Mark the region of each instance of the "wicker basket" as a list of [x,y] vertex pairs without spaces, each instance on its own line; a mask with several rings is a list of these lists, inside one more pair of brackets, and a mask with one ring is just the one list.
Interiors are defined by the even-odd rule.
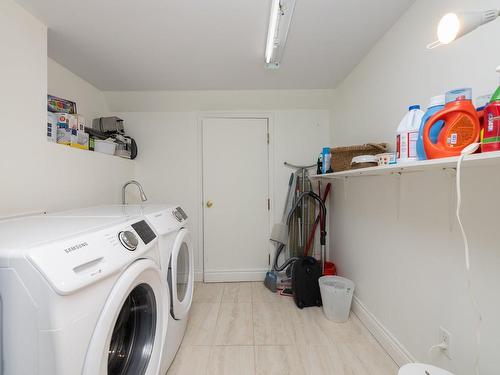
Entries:
[[351,164],[352,158],[357,156],[364,155],[374,155],[388,152],[390,146],[386,143],[377,144],[371,143],[370,144],[331,148],[331,167],[334,172],[338,172],[347,170],[351,169]]

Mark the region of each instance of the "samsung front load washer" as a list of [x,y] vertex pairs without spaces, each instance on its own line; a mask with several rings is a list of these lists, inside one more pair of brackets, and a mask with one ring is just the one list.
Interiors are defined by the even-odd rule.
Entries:
[[188,228],[188,216],[180,206],[171,204],[143,204],[141,205],[107,205],[84,208],[50,214],[51,216],[66,217],[119,217],[126,218],[139,216],[145,218],[158,235],[159,247],[160,267],[165,278],[166,282],[165,288],[168,295],[168,322],[165,327],[161,371],[161,375],[165,374],[173,360],[179,348],[185,333],[194,291],[194,252]]
[[63,218],[41,216],[0,221],[0,280],[2,348],[3,373],[11,375],[64,375],[73,374],[96,375],[158,375],[160,366],[164,327],[167,317],[164,301],[164,277],[160,267],[157,235],[143,219],[111,218]]

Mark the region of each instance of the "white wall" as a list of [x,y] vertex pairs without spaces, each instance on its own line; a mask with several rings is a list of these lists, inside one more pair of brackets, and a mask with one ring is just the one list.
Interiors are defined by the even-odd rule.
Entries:
[[[183,205],[191,215],[195,242],[199,241],[199,202],[201,183],[198,179],[199,157],[198,128],[200,111],[262,111],[273,117],[276,142],[274,153],[276,164],[276,199],[273,203],[276,221],[280,219],[289,172],[281,166],[285,160],[297,163],[313,163],[315,156],[329,140],[329,115],[333,90],[202,91],[168,92],[111,92],[103,93],[56,62],[47,58],[46,27],[21,8],[8,0],[0,0],[1,12],[0,32],[6,56],[2,62],[0,72],[3,84],[0,100],[5,116],[1,126],[8,135],[15,131],[18,143],[5,136],[1,138],[2,148],[7,156],[1,160],[2,176],[7,183],[0,184],[0,192],[4,198],[0,213],[0,217],[39,211],[49,211],[119,202],[121,185],[134,175],[143,183],[151,202],[177,202]],[[75,149],[46,142],[46,93],[76,101],[79,112],[85,116],[88,123],[95,117],[116,112],[126,120],[126,129],[138,141],[139,157],[133,161]],[[202,269],[197,258],[197,270]],[[14,130],[10,124],[16,124]]]
[[[120,185],[133,174],[133,162],[96,153],[88,152],[47,142],[46,136],[47,54],[46,27],[22,8],[10,0],[0,0],[0,43],[2,47],[2,57],[0,63],[0,111],[2,115],[0,145],[3,155],[0,161],[0,168],[2,179],[0,186],[1,203],[0,208],[0,217],[31,212],[79,207],[108,202],[118,202],[120,195]],[[80,90],[85,84],[74,76],[61,71],[56,84],[50,86],[54,95],[65,95],[81,99],[81,108],[89,108],[89,115],[93,115],[95,106],[85,102],[91,98],[86,94],[80,96]],[[64,74],[71,88],[58,89],[64,87]]]
[[500,20],[486,25],[450,45],[431,50],[425,48],[429,42],[436,40],[436,27],[442,15],[453,10],[479,10],[498,8],[498,2],[491,0],[417,0],[414,4],[376,45],[365,58],[336,89],[333,108],[335,114],[332,135],[332,144],[337,145],[378,141],[389,141],[395,144],[395,131],[400,121],[411,104],[420,104],[426,109],[431,96],[443,94],[448,90],[461,87],[472,87],[474,97],[494,92],[498,84],[498,76],[495,70],[500,63],[500,49],[495,47],[495,37],[500,31]]
[[48,94],[54,95],[66,99],[76,102],[78,113],[84,116],[86,121],[87,126],[91,127],[93,118],[107,116],[109,113],[108,105],[105,98],[103,92],[98,89],[86,81],[76,75],[52,59],[48,57]]
[[[446,171],[403,175],[399,219],[397,215],[399,178],[390,176],[353,178],[335,183],[331,234],[333,243],[333,257],[341,274],[353,279],[357,283],[356,297],[366,308],[416,360],[435,363],[463,375],[473,373],[472,364],[474,357],[474,315],[466,289],[463,247],[453,214],[454,200],[451,180]],[[500,63],[500,52],[495,39],[500,33],[500,21],[483,27],[451,45],[430,51],[424,47],[435,38],[435,29],[440,16],[448,11],[498,8],[498,3],[493,1],[451,0],[436,1],[418,0],[381,40],[336,91],[333,107],[332,144],[344,145],[374,141],[394,142],[396,127],[410,104],[419,103],[426,107],[430,97],[456,87],[472,87],[475,97],[493,91],[499,82],[494,68]],[[500,345],[500,300],[497,295],[500,282],[500,251],[496,237],[500,204],[495,198],[500,188],[499,167],[467,169],[464,173],[464,220],[471,244],[474,291],[477,295],[484,319],[481,349],[481,374],[498,374],[498,349]],[[430,346],[438,343],[438,330],[441,325],[452,333],[452,360],[435,353],[429,357],[427,353]]]
[[[201,226],[202,205],[201,196],[201,157],[200,120],[205,112],[191,111],[187,112],[120,112],[116,114],[124,119],[127,132],[136,139],[139,146],[139,154],[136,160],[136,178],[142,183],[151,202],[174,202],[182,205],[190,217],[190,224],[194,242],[197,246],[197,253],[195,267],[199,280],[203,272]],[[301,164],[310,164],[315,162],[314,157],[329,140],[329,110],[287,110],[264,112],[258,112],[247,110],[245,114],[252,113],[271,117],[273,129],[271,136],[272,150],[275,172],[273,176],[274,190],[274,198],[272,203],[274,220],[280,222],[290,170],[282,165],[286,161]],[[252,99],[250,103],[258,102],[258,99]],[[232,95],[227,93],[228,98]]]
[[105,92],[106,99],[111,110],[118,112],[177,112],[200,111],[246,111],[251,110],[270,111],[286,109],[330,109],[334,94],[334,90],[237,90],[222,90],[216,91],[207,90],[203,91],[126,91],[119,92],[113,91]]

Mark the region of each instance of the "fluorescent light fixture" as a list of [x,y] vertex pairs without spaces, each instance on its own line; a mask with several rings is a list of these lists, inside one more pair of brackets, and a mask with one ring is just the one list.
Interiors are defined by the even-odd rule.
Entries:
[[496,19],[499,15],[499,10],[488,10],[486,11],[460,12],[455,12],[449,13],[443,16],[438,24],[437,33],[438,40],[428,45],[427,48],[432,49],[444,44],[449,44],[455,40],[473,31],[477,28]]
[[265,54],[265,62],[267,68],[275,69],[278,68],[282,57],[295,5],[295,0],[271,0],[271,6],[268,31]]
[[266,45],[265,58],[266,64],[270,64],[273,54],[274,50],[275,42],[278,26],[278,21],[280,17],[280,0],[271,0],[271,5],[270,18]]

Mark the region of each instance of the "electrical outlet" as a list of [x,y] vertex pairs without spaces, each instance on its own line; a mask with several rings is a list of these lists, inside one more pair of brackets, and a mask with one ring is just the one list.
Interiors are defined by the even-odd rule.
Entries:
[[451,335],[447,330],[440,326],[439,331],[439,343],[444,343],[448,346],[447,347],[446,349],[442,349],[443,354],[444,354],[449,358],[451,359]]

